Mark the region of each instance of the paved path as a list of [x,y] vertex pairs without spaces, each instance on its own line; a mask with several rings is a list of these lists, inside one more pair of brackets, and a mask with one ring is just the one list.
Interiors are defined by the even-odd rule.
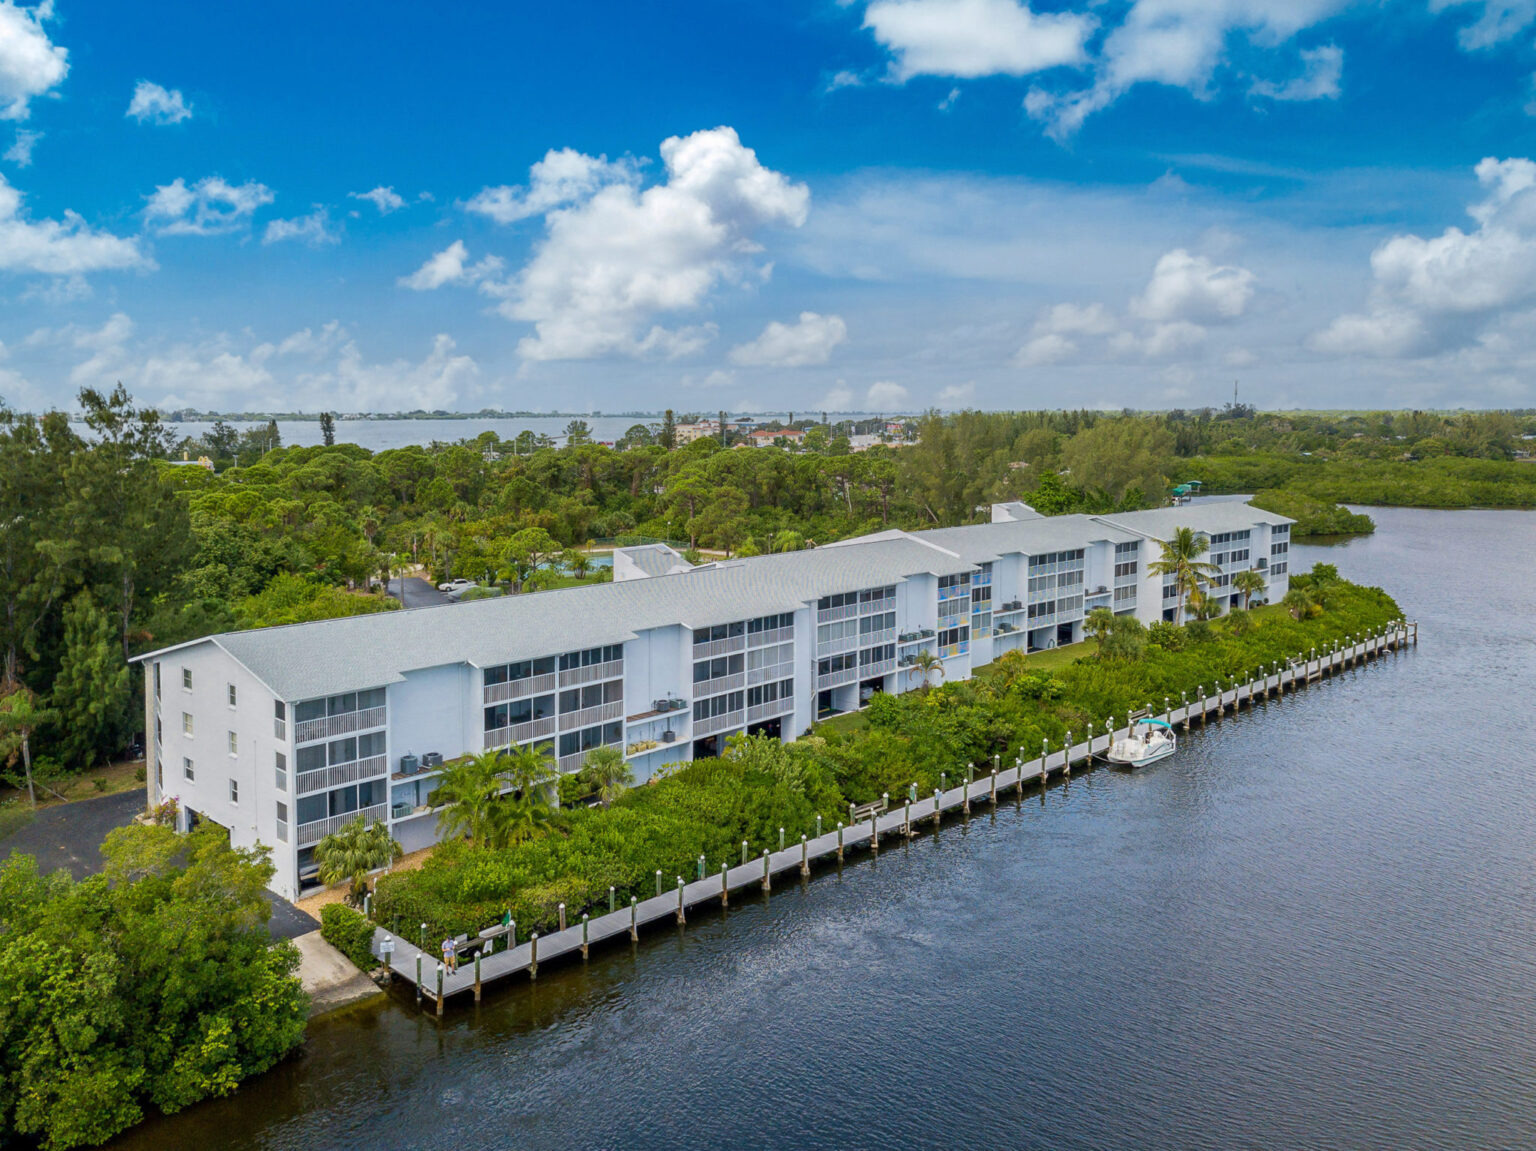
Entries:
[[324,940],[318,930],[312,930],[293,939],[301,955],[301,964],[298,972],[303,988],[311,996],[310,1017],[315,1016],[361,1000],[382,994],[382,990],[344,955]]
[[[64,868],[78,881],[101,870],[104,863],[98,847],[109,831],[129,824],[144,807],[144,791],[136,788],[112,795],[40,808],[34,819],[0,844],[0,861],[18,852],[36,857],[40,871],[46,874]],[[273,939],[291,939],[316,930],[319,922],[273,892],[265,892],[273,911],[268,927]]]
[[388,586],[389,594],[401,601],[403,607],[410,609],[439,606],[455,602],[445,593],[438,591],[435,585],[420,577],[404,577],[391,580]]

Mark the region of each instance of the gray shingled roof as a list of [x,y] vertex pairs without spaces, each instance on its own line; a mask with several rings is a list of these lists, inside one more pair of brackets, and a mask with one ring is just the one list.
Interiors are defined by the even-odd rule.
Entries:
[[912,534],[915,539],[929,542],[954,552],[972,563],[980,563],[1000,555],[1015,552],[1034,555],[1081,547],[1091,541],[1129,542],[1140,537],[1133,533],[1084,515],[1067,515],[1022,521],[991,523],[954,528],[934,529]]
[[1211,500],[1188,505],[1174,506],[1094,517],[1102,522],[1114,525],[1161,540],[1169,538],[1178,527],[1190,527],[1209,534],[1245,530],[1261,524],[1276,525],[1296,522],[1288,517],[1256,508],[1244,500]]

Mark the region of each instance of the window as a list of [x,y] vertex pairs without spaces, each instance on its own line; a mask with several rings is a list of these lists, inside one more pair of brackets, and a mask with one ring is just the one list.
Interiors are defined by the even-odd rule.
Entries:
[[1290,531],[1290,524],[1278,525],[1272,528],[1271,533],[1272,537],[1279,538],[1288,538]]
[[[745,696],[743,691],[735,691],[696,701],[693,710],[693,719],[699,721],[742,710]],[[568,754],[562,749],[562,754]]]
[[856,619],[847,619],[819,625],[817,631],[818,644],[826,644],[857,636],[860,628],[860,621]]
[[228,731],[228,752],[230,756],[238,756],[238,738],[237,733],[233,731]]
[[239,799],[239,785],[236,779],[231,778],[229,781],[229,796],[231,804],[238,805]]
[[279,802],[276,805],[276,834],[279,841],[288,842],[288,808],[285,803]]
[[[622,645],[607,645],[564,654],[559,657],[559,667],[561,671],[573,670],[622,660]],[[739,629],[742,625],[732,625]],[[734,634],[742,634],[739,630]]]
[[233,708],[237,706],[237,690],[235,684],[228,684],[227,691],[228,707]]
[[[485,730],[489,732],[546,718],[556,713],[557,697],[553,693],[517,700],[484,709]],[[619,681],[611,681],[603,687],[623,687]]]
[[749,635],[793,626],[793,613],[782,613],[758,618],[748,622],[747,629]]
[[850,652],[825,658],[818,661],[817,670],[819,676],[826,676],[857,668],[857,652]]
[[859,663],[861,667],[865,667],[895,658],[895,646],[890,644],[865,649],[859,653]]
[[940,647],[945,647],[969,641],[970,635],[970,630],[968,626],[941,630],[938,635],[937,640]]
[[849,592],[820,597],[818,604],[818,610],[825,610],[853,605],[857,605],[859,593],[855,592]]
[[183,767],[184,779],[188,781],[195,781],[195,771],[193,759],[184,757],[183,760]]
[[615,722],[586,728],[576,732],[563,733],[559,738],[559,755],[563,757],[580,753],[607,744],[619,743],[622,739],[622,723]]
[[1137,598],[1137,587],[1133,584],[1122,587],[1117,587],[1114,591],[1114,602],[1118,604],[1126,602],[1133,601]]
[[161,699],[161,666],[158,662],[153,665],[153,672],[154,692],[156,700]]
[[981,611],[988,610],[992,596],[992,586],[973,586],[971,595],[973,611]]
[[1133,557],[1139,555],[1139,540],[1126,543],[1117,543],[1115,546],[1115,553],[1117,561],[1124,557]]
[[275,757],[275,786],[278,791],[287,792],[287,757],[279,751]]
[[557,666],[557,656],[549,656],[486,668],[485,673],[485,685],[492,685],[520,680],[555,673]]
[[1283,576],[1287,574],[1288,570],[1288,563],[1284,562],[1278,562],[1271,565],[1270,571],[1272,576]]
[[182,712],[182,724],[184,735],[188,737],[194,736],[194,722],[193,717],[190,713]]
[[778,664],[790,662],[793,658],[793,646],[790,642],[777,645],[748,650],[746,665],[749,671]]
[[191,668],[182,667],[182,681],[184,690],[192,691],[193,681],[193,676]]
[[1119,562],[1115,564],[1114,573],[1116,579],[1136,575],[1138,570],[1138,562],[1134,560],[1127,562]]
[[746,705],[755,707],[780,700],[789,701],[793,695],[793,678],[780,681],[747,688],[746,697]]
[[693,683],[698,684],[740,673],[744,670],[745,662],[744,656],[739,653],[707,660],[700,660],[694,664]]
[[1271,544],[1271,556],[1282,556],[1288,554],[1288,541],[1282,541]]

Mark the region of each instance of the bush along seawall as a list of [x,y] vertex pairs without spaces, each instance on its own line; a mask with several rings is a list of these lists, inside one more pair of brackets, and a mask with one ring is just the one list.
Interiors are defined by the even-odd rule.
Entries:
[[[1012,763],[1019,748],[1061,747],[1069,733],[1101,732],[1106,719],[1228,682],[1253,680],[1259,670],[1324,650],[1402,619],[1397,605],[1385,591],[1346,582],[1327,564],[1294,578],[1286,604],[1261,606],[1216,620],[1142,626],[1122,618],[1102,633],[1098,652],[1045,670],[1046,659],[1011,653],[964,682],[944,683],[939,669],[903,695],[877,695],[864,712],[828,722],[789,745],[763,737],[737,737],[722,757],[685,764],[640,788],[602,787],[602,804],[533,811],[524,800],[490,797],[486,804],[523,803],[514,820],[481,813],[477,826],[508,831],[443,842],[419,869],[380,876],[368,904],[369,916],[381,930],[414,942],[466,935],[513,920],[518,941],[659,893],[657,877],[698,876],[701,858],[710,872],[849,820],[850,808],[892,797],[893,803],[965,781],[968,764]],[[336,932],[359,932],[337,921]]]

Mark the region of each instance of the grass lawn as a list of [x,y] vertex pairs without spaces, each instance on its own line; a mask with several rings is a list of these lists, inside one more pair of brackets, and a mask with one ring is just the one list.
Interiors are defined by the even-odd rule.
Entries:
[[[144,781],[138,774],[145,769],[145,760],[118,761],[97,767],[65,779],[53,781],[50,786],[63,796],[62,800],[40,786],[36,790],[39,809],[61,803],[90,799],[144,787]],[[25,786],[20,788],[0,787],[0,837],[11,833],[30,819]],[[16,823],[9,822],[17,811],[26,812],[26,818]]]

